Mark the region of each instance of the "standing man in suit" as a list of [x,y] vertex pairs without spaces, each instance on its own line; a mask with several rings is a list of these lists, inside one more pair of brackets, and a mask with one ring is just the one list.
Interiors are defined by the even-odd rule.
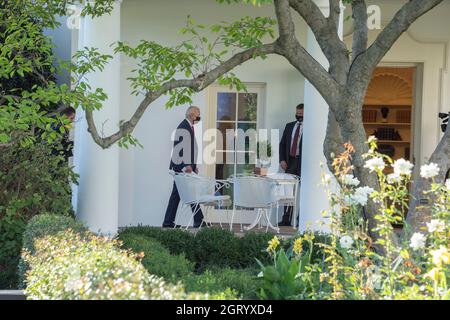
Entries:
[[[296,108],[296,121],[288,123],[285,128],[283,134],[279,147],[279,152],[280,166],[285,172],[299,176],[301,176],[301,168],[302,146],[303,130],[304,108],[304,104],[299,104]],[[279,224],[281,226],[291,226],[293,207],[290,206],[285,208],[282,220]]]
[[[194,173],[198,174],[198,168],[196,163],[198,148],[195,138],[195,134],[194,125],[201,120],[200,115],[200,109],[195,106],[190,106],[186,112],[186,117],[177,128],[175,134],[174,145],[169,169],[178,173],[182,172],[187,173]],[[175,183],[174,181],[172,193],[170,197],[163,224],[163,228],[171,228],[175,227],[175,223],[174,223],[180,199],[180,197]],[[193,212],[197,212],[194,218],[194,228],[198,228],[202,224],[203,216],[201,209],[193,205],[191,206]]]

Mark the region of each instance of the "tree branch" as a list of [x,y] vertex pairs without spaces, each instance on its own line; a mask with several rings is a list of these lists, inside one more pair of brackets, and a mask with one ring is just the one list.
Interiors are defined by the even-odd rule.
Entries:
[[354,0],[352,3],[352,15],[354,22],[353,46],[352,49],[352,62],[362,53],[367,49],[368,37],[368,30],[367,21],[368,17],[367,12],[367,6],[365,0]]
[[280,38],[281,41],[291,41],[295,39],[295,28],[290,12],[289,0],[274,0],[275,11],[276,13]]
[[151,103],[170,91],[179,88],[190,88],[196,92],[200,92],[213,83],[222,76],[241,64],[255,57],[275,53],[278,51],[276,42],[256,48],[252,48],[238,53],[217,67],[205,74],[201,75],[194,79],[172,80],[162,84],[159,90],[148,92],[140,104],[135,112],[129,120],[121,124],[119,130],[115,133],[107,137],[102,137],[99,133],[95,123],[92,110],[86,110],[86,118],[88,125],[88,130],[97,144],[104,149],[106,149],[127,135],[132,133],[141,118]]
[[330,73],[338,83],[343,84],[345,83],[346,77],[339,76],[347,73],[350,65],[349,58],[349,54],[345,44],[339,37],[338,32],[338,26],[340,11],[340,5],[338,1],[330,0],[332,7],[330,7],[330,17],[326,18],[322,13],[321,9],[311,0],[289,0],[290,5],[305,21],[311,29],[320,47],[330,64]]
[[364,53],[359,55],[353,62],[351,67],[353,75],[349,77],[349,81],[359,80],[362,75],[367,74],[371,75],[378,64],[404,32],[419,18],[442,2],[444,0],[410,0],[399,10],[390,22],[379,35],[375,41]]
[[337,31],[339,29],[340,17],[341,11],[340,0],[329,0],[330,14],[329,18],[328,18],[334,25]]
[[279,47],[277,53],[285,57],[306,79],[312,83],[314,87],[318,90],[327,102],[332,106],[331,102],[335,100],[339,93],[339,85],[321,64],[313,58],[299,42],[295,35],[295,29],[289,5],[289,0],[275,0],[274,4],[280,31],[280,38],[278,39]]

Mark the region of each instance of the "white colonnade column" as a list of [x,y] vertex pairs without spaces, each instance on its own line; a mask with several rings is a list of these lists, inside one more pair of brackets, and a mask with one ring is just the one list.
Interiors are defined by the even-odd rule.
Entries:
[[[326,133],[328,117],[328,105],[319,93],[310,82],[306,81],[305,86],[304,100],[305,106],[305,115],[303,135],[302,164],[302,178],[300,194],[300,208],[299,231],[302,232],[306,230],[323,231],[329,231],[328,225],[319,223],[325,221],[322,212],[330,208],[325,188],[322,184],[322,177],[324,173],[329,174],[323,150],[323,146]],[[314,36],[312,31],[309,27],[307,38],[307,51],[320,63],[328,70],[329,64]],[[329,15],[329,0],[314,0],[325,16]],[[343,32],[343,14],[341,12],[339,33],[342,38]]]
[[[92,231],[107,235],[115,235],[118,229],[119,170],[119,150],[116,144],[105,151],[95,143],[87,130],[87,124],[84,113],[80,107],[77,111],[77,122],[75,126],[75,140],[74,157],[75,171],[80,175],[79,184],[74,191],[74,205],[77,218],[86,223]],[[79,32],[78,48],[89,47],[97,48],[103,54],[110,54],[114,57],[102,72],[97,72],[89,75],[88,80],[93,89],[98,88],[103,88],[109,97],[101,110],[94,112],[94,117],[99,133],[107,136],[117,131],[119,122],[120,108],[120,59],[118,55],[114,55],[110,45],[120,40],[121,16],[120,10],[122,0],[115,1],[113,12],[97,18],[84,17]]]

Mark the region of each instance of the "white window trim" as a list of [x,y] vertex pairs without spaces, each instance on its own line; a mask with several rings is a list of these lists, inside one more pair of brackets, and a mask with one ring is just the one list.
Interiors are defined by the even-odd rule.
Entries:
[[[207,106],[205,115],[204,130],[216,128],[217,116],[217,93],[224,92],[234,93],[238,92],[236,89],[231,89],[227,86],[218,84],[214,84],[209,86],[206,92],[206,106]],[[248,93],[258,93],[257,125],[257,129],[265,128],[266,120],[266,93],[267,87],[266,83],[252,82],[245,82]],[[205,165],[205,172],[208,177],[215,178],[215,165]],[[243,93],[243,91],[239,92]]]

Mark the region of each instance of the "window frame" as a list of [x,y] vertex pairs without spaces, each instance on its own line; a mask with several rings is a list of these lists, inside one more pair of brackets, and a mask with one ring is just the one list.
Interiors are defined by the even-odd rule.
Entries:
[[[234,93],[238,95],[240,93],[255,93],[258,95],[257,104],[257,109],[256,130],[265,128],[266,118],[265,116],[266,112],[266,90],[267,86],[266,83],[254,82],[245,82],[247,92],[231,89],[227,86],[216,84],[211,85],[207,90],[206,99],[207,101],[206,106],[205,125],[204,130],[217,128],[217,110],[218,104],[217,97],[218,93]],[[212,178],[216,177],[216,164],[205,165],[206,169],[206,175]],[[236,118],[233,122],[236,126],[241,123],[255,123],[252,121],[240,121]],[[236,100],[236,106],[239,102],[238,96]],[[220,150],[216,150],[216,152],[220,152]],[[236,114],[238,111],[236,108]]]

